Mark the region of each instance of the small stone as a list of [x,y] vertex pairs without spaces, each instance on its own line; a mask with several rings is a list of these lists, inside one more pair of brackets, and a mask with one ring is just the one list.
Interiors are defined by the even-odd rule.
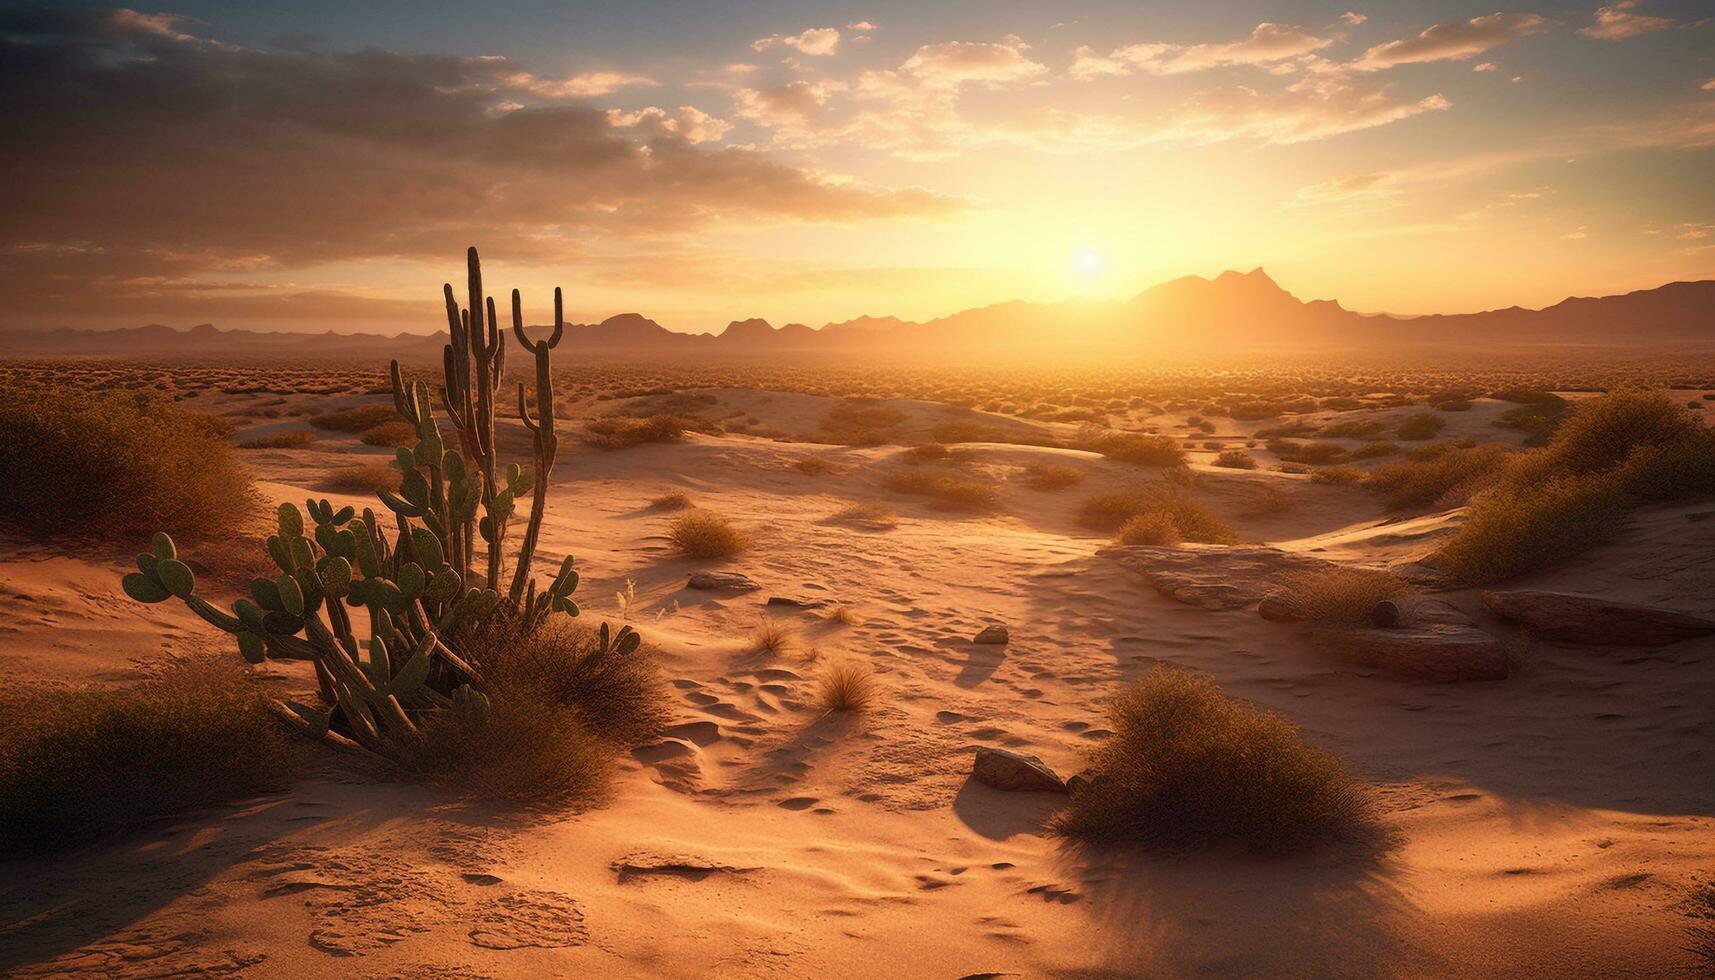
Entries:
[[720,590],[753,591],[761,587],[743,573],[724,571],[700,571],[691,574],[687,584],[688,588],[700,590]]
[[1033,791],[1067,793],[1066,784],[1050,769],[1036,757],[985,746],[976,749],[971,777],[979,783],[1003,791]]
[[998,624],[990,624],[983,629],[972,639],[975,644],[1009,644],[1009,632],[1006,626]]
[[771,606],[797,608],[818,608],[832,604],[833,600],[822,598],[803,599],[794,597],[778,596],[770,596],[766,601],[766,605]]
[[1397,628],[1405,622],[1405,613],[1400,604],[1390,599],[1385,599],[1376,603],[1369,613],[1369,620],[1372,626],[1385,629]]

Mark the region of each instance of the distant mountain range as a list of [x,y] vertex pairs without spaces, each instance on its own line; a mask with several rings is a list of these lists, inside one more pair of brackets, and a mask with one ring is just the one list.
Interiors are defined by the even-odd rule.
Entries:
[[[1125,302],[1002,303],[923,322],[867,316],[814,328],[794,323],[776,327],[759,318],[733,321],[717,335],[674,332],[638,313],[619,314],[595,324],[569,326],[563,351],[608,358],[751,357],[774,355],[831,355],[972,360],[1089,355],[1119,357],[1243,350],[1382,350],[1401,347],[1488,347],[1558,345],[1630,347],[1674,342],[1715,341],[1715,280],[1674,282],[1653,289],[1597,298],[1570,298],[1538,311],[1518,307],[1466,314],[1409,317],[1351,312],[1334,301],[1302,301],[1281,288],[1260,268],[1247,273],[1226,272],[1212,279],[1190,276],[1160,284]],[[13,355],[233,355],[287,353],[438,359],[444,335],[317,334],[224,330],[203,323],[184,332],[159,325],[104,331],[68,329],[0,334],[0,352]]]

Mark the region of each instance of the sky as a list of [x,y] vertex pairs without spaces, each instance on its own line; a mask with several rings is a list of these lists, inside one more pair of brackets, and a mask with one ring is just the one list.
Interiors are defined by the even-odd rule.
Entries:
[[1405,314],[1548,305],[1568,295],[1600,295],[1715,275],[1715,8],[1705,0],[1581,2],[1237,2],[678,2],[251,3],[178,0],[165,7],[0,4],[0,211],[0,329],[214,324],[259,329],[429,332],[441,328],[440,283],[462,281],[464,247],[480,247],[491,290],[520,287],[532,321],[545,319],[553,285],[565,287],[568,317],[583,323],[634,310],[675,329],[704,332],[750,316],[817,326],[866,314],[925,319],[1006,300],[1120,300],[1170,278],[1260,267],[1298,297]]

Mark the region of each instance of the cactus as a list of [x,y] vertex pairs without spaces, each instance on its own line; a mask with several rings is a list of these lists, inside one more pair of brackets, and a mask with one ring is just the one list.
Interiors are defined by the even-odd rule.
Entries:
[[[450,284],[444,286],[450,341],[445,347],[440,403],[458,437],[451,446],[444,438],[424,383],[407,381],[396,360],[390,366],[395,411],[418,433],[416,445],[398,448],[395,462],[403,477],[398,492],[380,491],[380,501],[392,515],[392,532],[373,509],[335,508],[327,499],[281,504],[266,548],[280,574],[253,579],[249,594],[226,611],[197,595],[195,577],[168,535],[160,532],[121,585],[138,602],[182,601],[203,620],[233,636],[242,656],[253,665],[271,656],[313,660],[324,708],[280,703],[275,712],[309,737],[391,756],[418,736],[417,714],[449,710],[463,724],[486,724],[496,692],[487,687],[478,657],[448,645],[456,627],[501,615],[534,629],[552,614],[578,616],[578,575],[568,555],[551,581],[541,588],[531,574],[556,450],[551,354],[564,335],[562,294],[555,289],[553,332],[536,342],[525,335],[519,292],[512,291],[512,334],[533,359],[535,415],[531,415],[525,383],[518,384],[518,413],[533,439],[530,465],[500,464],[494,438],[495,395],[504,377],[505,335],[497,325],[493,299],[483,297],[479,258],[474,247],[468,251],[469,308],[460,309]],[[501,591],[508,533],[518,498],[528,492],[533,504],[505,592]],[[598,656],[630,656],[641,640],[628,625],[614,634],[602,624]],[[349,609],[366,609],[370,635],[360,643]]]

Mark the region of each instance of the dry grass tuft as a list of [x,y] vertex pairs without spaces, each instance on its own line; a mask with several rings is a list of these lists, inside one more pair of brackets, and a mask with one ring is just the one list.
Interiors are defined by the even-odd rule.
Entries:
[[856,620],[856,615],[849,606],[841,604],[831,608],[826,617],[827,621],[840,625],[852,625]]
[[797,646],[797,634],[770,616],[764,616],[751,635],[751,651],[771,657],[780,657]]
[[669,536],[675,547],[686,556],[694,558],[714,558],[735,555],[745,550],[749,544],[749,536],[725,516],[707,510],[691,509],[673,520],[669,529]]
[[1320,467],[1310,473],[1309,478],[1312,483],[1332,485],[1347,485],[1359,483],[1364,479],[1365,475],[1364,471],[1355,467],[1345,466]]
[[1689,915],[1699,921],[1687,929],[1688,944],[1685,948],[1698,957],[1708,969],[1715,973],[1715,880],[1705,880],[1696,884],[1685,900]]
[[831,516],[830,520],[876,530],[892,529],[898,525],[898,513],[890,506],[877,502],[852,504]]
[[1215,460],[1214,465],[1226,468],[1249,470],[1256,469],[1258,464],[1252,455],[1245,450],[1236,448],[1229,448],[1221,451]]
[[290,430],[287,431],[245,440],[238,444],[238,448],[246,450],[275,449],[301,449],[313,446],[318,442],[314,432],[307,430]]
[[1427,412],[1420,412],[1408,416],[1401,420],[1396,430],[1399,438],[1409,441],[1420,441],[1433,438],[1441,433],[1447,426],[1446,420],[1435,414]]
[[156,677],[129,688],[11,692],[0,706],[7,721],[0,729],[0,853],[59,850],[123,829],[147,819],[282,788],[297,772],[301,747],[268,708],[268,693],[228,656],[171,661]]
[[1298,729],[1285,718],[1229,698],[1208,677],[1178,668],[1158,667],[1116,697],[1108,713],[1114,735],[1091,754],[1095,777],[1074,792],[1069,806],[1054,821],[1061,834],[1104,845],[1133,845],[1179,851],[1230,842],[1258,852],[1288,852],[1330,842],[1356,842],[1375,833],[1375,819],[1367,797],[1337,758],[1302,741]]
[[181,538],[203,540],[233,535],[256,509],[251,477],[227,439],[227,427],[219,420],[187,413],[153,397],[130,394],[103,394],[46,387],[25,389],[0,386],[0,481],[0,516],[50,536],[132,541],[162,529]]
[[382,490],[397,491],[403,481],[400,472],[390,464],[370,463],[350,466],[330,472],[324,479],[322,484],[325,489],[336,492],[374,494]]
[[1364,486],[1382,495],[1388,508],[1399,509],[1423,506],[1459,506],[1498,478],[1507,461],[1508,451],[1502,446],[1488,445],[1467,448],[1443,443],[1424,446],[1413,451],[1409,458],[1377,465],[1364,479]]
[[672,491],[652,499],[647,508],[654,511],[667,512],[686,510],[694,506],[691,498],[685,493],[681,491]]
[[1086,477],[1086,472],[1079,467],[1063,464],[1039,462],[1027,465],[1024,470],[1025,485],[1033,490],[1049,492],[1067,489],[1082,483]]
[[1186,454],[1180,442],[1168,436],[1137,433],[1107,432],[1084,440],[1080,447],[1100,454],[1105,457],[1142,466],[1165,467],[1178,467],[1186,465]]
[[1307,621],[1328,624],[1363,625],[1368,623],[1370,613],[1382,600],[1397,600],[1415,593],[1414,587],[1399,576],[1387,572],[1357,568],[1328,568],[1288,573],[1281,577],[1281,588]]
[[823,669],[818,679],[817,704],[826,712],[860,712],[866,709],[874,698],[876,690],[872,669],[866,664],[856,660],[847,659],[830,662]]

